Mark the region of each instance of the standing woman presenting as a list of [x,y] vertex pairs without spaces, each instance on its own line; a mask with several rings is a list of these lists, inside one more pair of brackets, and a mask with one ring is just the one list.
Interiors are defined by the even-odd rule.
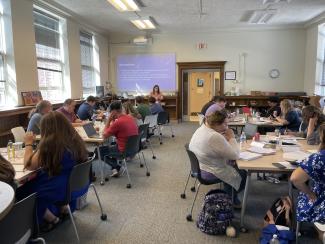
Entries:
[[156,100],[156,102],[161,102],[163,100],[163,96],[161,92],[160,93],[160,89],[158,85],[154,85],[153,90],[150,94],[150,97],[154,97]]

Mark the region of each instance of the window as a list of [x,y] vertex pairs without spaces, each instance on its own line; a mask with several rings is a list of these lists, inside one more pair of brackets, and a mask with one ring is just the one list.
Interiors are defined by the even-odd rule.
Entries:
[[80,32],[80,36],[81,58],[81,62],[82,78],[83,92],[83,96],[86,97],[90,95],[95,95],[96,93],[96,80],[95,76],[94,59],[94,57],[93,36],[90,34],[84,32]]
[[41,92],[44,99],[52,101],[60,101],[64,99],[63,67],[61,47],[60,41],[61,37],[60,28],[60,20],[56,17],[37,9],[34,9],[34,24],[35,30],[36,48],[37,64],[38,74],[39,88]]
[[0,14],[0,106],[4,106],[6,103],[6,87],[5,68],[5,59],[4,40],[4,32],[2,26],[3,28],[3,21],[2,14]]
[[321,25],[320,24],[318,33],[317,50],[317,54],[316,71],[315,95],[325,96],[325,25]]

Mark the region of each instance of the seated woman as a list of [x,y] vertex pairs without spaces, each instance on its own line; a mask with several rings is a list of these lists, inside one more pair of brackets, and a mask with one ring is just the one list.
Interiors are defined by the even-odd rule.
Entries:
[[[35,179],[28,182],[17,189],[17,196],[21,199],[36,191],[37,193],[37,212],[40,224],[43,222],[43,231],[48,231],[52,229],[58,224],[60,220],[57,216],[61,215],[66,216],[67,212],[66,206],[62,207],[58,209],[55,204],[65,199],[67,186],[69,177],[72,170],[75,165],[86,161],[88,154],[85,144],[79,135],[62,113],[54,111],[49,113],[42,118],[41,123],[41,140],[35,152],[33,152],[32,145],[34,141],[34,136],[32,132],[27,132],[25,138],[25,151],[24,160],[25,168],[29,170],[39,170]],[[86,192],[85,188],[79,196]]]
[[31,111],[28,116],[30,120],[27,129],[27,131],[31,131],[32,132],[36,135],[39,135],[40,133],[40,122],[43,116],[51,111],[52,111],[52,105],[49,101],[45,100],[41,100],[36,106],[36,108]]
[[142,118],[141,114],[137,111],[131,103],[132,102],[128,101],[123,103],[123,107],[125,114],[126,114],[130,115],[137,120]]
[[[311,155],[309,158],[302,162],[296,170],[292,174],[290,179],[295,186],[301,191],[298,197],[297,208],[297,221],[302,222],[316,222],[325,223],[325,214],[324,210],[325,200],[325,124],[321,124],[319,128],[320,140],[320,145],[319,152]],[[311,188],[307,184],[308,181],[311,181]]]
[[0,153],[0,181],[2,181],[14,187],[14,188],[16,187],[14,182],[15,172],[14,168],[13,167],[10,162],[8,162]]
[[235,163],[230,160],[235,160],[239,158],[240,151],[233,132],[228,126],[228,117],[226,112],[223,110],[221,111],[217,111],[207,116],[204,123],[195,132],[192,137],[189,145],[189,149],[194,152],[198,159],[202,170],[209,172],[213,174],[225,183],[225,189],[231,196],[231,187],[236,190],[233,201],[235,207],[240,207],[240,202],[236,194],[244,188],[246,180],[246,175],[245,171],[239,170]]
[[309,105],[305,107],[304,107],[302,111],[302,116],[303,122],[301,127],[301,131],[303,135],[307,140],[308,145],[316,145],[320,143],[319,128],[320,125],[325,122],[325,115],[323,115],[321,110],[315,106]]
[[153,90],[150,94],[150,97],[156,98],[155,99],[156,102],[161,102],[163,100],[163,96],[158,85],[154,85]]
[[137,109],[138,113],[140,113],[142,117],[143,121],[144,120],[146,116],[151,115],[151,113],[148,105],[144,103],[144,100],[142,96],[138,96],[136,97]]
[[283,132],[287,130],[296,132],[299,131],[300,123],[301,125],[301,120],[296,110],[294,110],[292,103],[287,99],[283,99],[280,104],[281,110],[281,118],[280,116],[276,117],[276,120],[282,124],[283,124],[282,128]]

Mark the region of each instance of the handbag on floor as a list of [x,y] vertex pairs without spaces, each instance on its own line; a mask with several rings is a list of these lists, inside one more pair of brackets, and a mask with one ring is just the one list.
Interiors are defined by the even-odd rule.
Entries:
[[233,217],[233,211],[231,197],[225,192],[221,190],[211,190],[206,194],[201,212],[199,214],[197,222],[197,227],[203,232],[212,235],[216,235],[225,234],[227,228],[230,224]]
[[292,202],[289,196],[279,198],[275,200],[271,207],[267,212],[264,218],[264,223],[266,227],[268,224],[272,224],[290,227],[292,222]]

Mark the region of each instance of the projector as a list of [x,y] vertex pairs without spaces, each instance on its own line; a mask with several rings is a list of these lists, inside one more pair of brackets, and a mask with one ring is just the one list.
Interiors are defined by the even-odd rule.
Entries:
[[138,37],[133,39],[133,44],[138,45],[147,45],[152,43],[152,38],[143,37],[142,35],[142,37]]

